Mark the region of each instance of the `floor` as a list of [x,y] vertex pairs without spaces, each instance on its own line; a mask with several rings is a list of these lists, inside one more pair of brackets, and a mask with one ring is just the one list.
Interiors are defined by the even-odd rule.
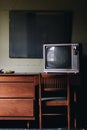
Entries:
[[[0,130],[40,130],[38,129],[27,129],[25,128],[26,129],[17,128],[13,129],[15,128],[4,128],[6,129],[1,128]],[[49,129],[42,129],[45,130],[68,130],[65,128],[51,128]],[[81,129],[70,129],[73,130],[87,130],[87,129],[83,129],[85,128]]]
[[[0,130],[39,130],[39,124],[38,123],[35,124],[35,123],[30,122],[31,125],[29,126],[29,129],[27,129],[26,121],[24,121],[22,122],[22,121],[11,121],[9,122],[9,121],[4,121],[4,122],[3,121],[0,121]],[[44,122],[46,122],[46,126],[43,128],[43,130],[67,130],[68,129],[63,126],[63,128],[57,128],[57,127],[54,127],[55,125],[53,126],[53,125],[51,125],[51,127],[47,127],[47,123],[46,120]],[[83,127],[79,127],[79,128],[75,129],[72,127],[71,130],[87,130],[87,127],[83,128]],[[54,124],[55,122],[54,123],[52,122],[49,123],[52,124],[52,123]],[[80,122],[79,122],[79,125],[80,125]],[[58,121],[57,124],[58,124]],[[37,124],[37,125],[36,124]]]

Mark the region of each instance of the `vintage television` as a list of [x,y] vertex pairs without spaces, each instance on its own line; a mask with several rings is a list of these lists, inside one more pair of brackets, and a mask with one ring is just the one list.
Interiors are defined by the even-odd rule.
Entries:
[[56,44],[44,44],[43,47],[43,62],[44,72],[51,73],[79,73],[79,52],[80,54],[79,49],[79,44],[77,43],[60,43]]

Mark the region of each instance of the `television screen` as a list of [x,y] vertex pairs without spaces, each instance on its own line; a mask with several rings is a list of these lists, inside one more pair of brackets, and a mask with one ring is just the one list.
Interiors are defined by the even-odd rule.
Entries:
[[51,47],[46,47],[46,60],[45,58],[46,62],[45,61],[46,65],[45,63],[46,68],[71,68],[71,46],[62,46],[64,47],[60,46],[56,46],[58,47],[53,46]]

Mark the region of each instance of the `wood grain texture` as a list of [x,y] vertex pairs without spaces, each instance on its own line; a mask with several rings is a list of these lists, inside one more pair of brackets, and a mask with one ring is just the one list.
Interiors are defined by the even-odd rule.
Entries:
[[35,120],[35,107],[34,109],[35,103],[34,105],[35,101],[35,88],[38,83],[38,75],[36,74],[32,74],[28,75],[30,74],[25,75],[19,74],[4,74],[0,75],[0,120]]
[[0,99],[1,97],[4,98],[18,98],[16,97],[21,98],[35,98],[35,88],[33,84],[34,83],[0,83]]

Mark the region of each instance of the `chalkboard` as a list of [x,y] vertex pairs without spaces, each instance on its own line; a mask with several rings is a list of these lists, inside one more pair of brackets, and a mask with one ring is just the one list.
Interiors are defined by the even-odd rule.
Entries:
[[22,10],[22,11],[13,10],[9,12],[9,49],[9,57],[12,58],[42,58],[43,56],[43,44],[50,43],[60,43],[69,42],[71,41],[72,23],[72,12],[56,11],[26,11]]

